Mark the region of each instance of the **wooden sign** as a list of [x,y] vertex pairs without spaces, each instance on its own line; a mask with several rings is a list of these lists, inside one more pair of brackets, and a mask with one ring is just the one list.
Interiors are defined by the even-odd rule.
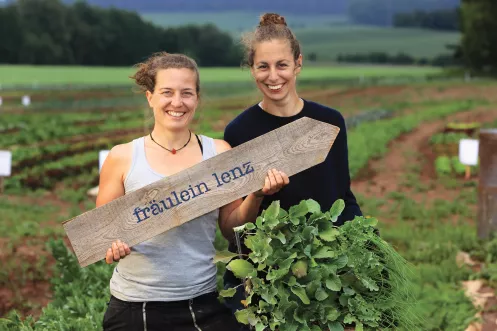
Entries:
[[197,164],[174,175],[162,179],[67,221],[63,225],[81,266],[86,266],[103,259],[111,243],[119,239],[127,243],[130,247],[187,222],[245,196],[262,188],[268,170],[274,168],[282,171],[290,176],[323,162],[328,154],[339,132],[338,127],[305,117],[300,119]]
[[497,231],[497,128],[491,129],[482,129],[479,134],[480,148],[480,158],[479,181],[478,191],[479,191],[477,219],[478,219],[478,236],[482,239],[487,239],[492,237]]

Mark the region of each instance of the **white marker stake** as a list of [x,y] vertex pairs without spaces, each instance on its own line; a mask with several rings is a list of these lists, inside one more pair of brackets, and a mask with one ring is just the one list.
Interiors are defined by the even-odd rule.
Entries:
[[470,166],[476,166],[478,163],[478,159],[479,141],[474,139],[461,139],[459,143],[459,159],[461,163],[466,166],[466,170],[465,179],[469,179],[471,174],[470,171],[471,171]]
[[0,97],[0,106],[2,106],[3,102],[3,100],[1,96]]
[[109,150],[101,150],[99,153],[99,173],[101,170],[103,165],[106,158],[109,153]]
[[[99,172],[101,172],[102,167],[109,152],[109,150],[102,150],[100,151],[99,152]],[[87,194],[92,197],[96,197],[98,194],[99,188],[98,184],[97,186],[92,188],[87,191]]]
[[11,152],[9,151],[0,151],[0,194],[3,194],[4,190],[4,183],[3,178],[11,175],[11,165],[12,159]]
[[22,98],[22,102],[23,106],[27,107],[30,106],[31,102],[30,96],[28,95],[24,95]]

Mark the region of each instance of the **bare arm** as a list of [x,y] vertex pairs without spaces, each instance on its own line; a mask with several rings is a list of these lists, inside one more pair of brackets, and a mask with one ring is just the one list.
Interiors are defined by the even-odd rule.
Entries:
[[[260,191],[250,194],[244,199],[238,199],[220,208],[219,221],[219,227],[224,237],[229,240],[233,234],[233,228],[244,224],[248,222],[254,222],[258,215],[259,209],[265,195],[270,195],[278,192],[281,188],[289,183],[288,176],[282,172],[272,168],[268,173],[265,179],[265,185]],[[219,154],[231,148],[227,142],[220,140],[216,140],[216,147]]]
[[[99,190],[96,203],[96,206],[99,207],[112,201],[124,195],[124,177],[131,162],[131,147],[129,143],[125,145],[119,145],[112,148],[103,165],[101,170],[99,182]],[[131,253],[128,245],[118,240],[112,244],[112,248],[109,248],[106,254],[105,260],[109,264],[122,258]]]
[[129,167],[131,160],[131,155],[127,155],[127,153],[131,153],[130,146],[124,145],[118,145],[111,149],[101,169],[99,181],[99,190],[96,202],[96,206],[99,207],[124,195],[124,178],[125,172]]

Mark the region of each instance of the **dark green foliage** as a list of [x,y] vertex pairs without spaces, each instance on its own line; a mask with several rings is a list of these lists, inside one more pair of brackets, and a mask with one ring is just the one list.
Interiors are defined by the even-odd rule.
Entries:
[[349,0],[349,15],[353,21],[363,24],[368,24],[384,26],[390,26],[393,22],[394,15],[400,13],[408,13],[418,10],[433,11],[443,9],[447,9],[456,8],[459,4],[459,0],[420,0],[416,1],[402,0]]
[[452,8],[450,9],[437,10],[433,11],[417,10],[413,12],[401,13],[395,15],[393,23],[395,27],[418,27],[436,30],[451,31],[459,31],[459,8]]
[[461,46],[463,56],[466,66],[476,72],[485,73],[497,74],[497,19],[497,2],[493,0],[463,0],[461,7],[462,26],[463,36]]
[[240,49],[233,41],[229,34],[221,31],[213,25],[180,27],[165,29],[144,21],[138,13],[114,8],[106,9],[92,6],[80,0],[71,5],[66,5],[58,0],[21,0],[0,8],[0,63],[16,64],[71,65],[128,66],[142,61],[153,52],[165,51],[172,53],[184,53],[190,55],[202,66],[239,66],[242,56]]
[[80,267],[74,254],[66,248],[62,240],[49,241],[49,247],[57,262],[54,275],[52,279],[53,293],[53,300],[43,311],[41,316],[36,322],[31,318],[22,321],[16,311],[9,313],[6,318],[0,321],[0,330],[101,330],[102,321],[109,295],[109,282],[113,267],[100,262],[85,268]]
[[[374,232],[377,219],[357,217],[339,228],[333,225],[345,207],[344,200],[337,200],[329,211],[323,213],[315,200],[306,200],[286,211],[280,208],[277,201],[264,211],[255,224],[249,223],[237,229],[247,235],[245,243],[251,251],[247,259],[234,259],[226,266],[238,277],[246,280],[245,284],[248,295],[246,300],[247,308],[236,313],[239,322],[254,325],[257,331],[269,328],[273,330],[343,330],[344,326],[355,325],[356,330],[386,330],[396,328],[412,330],[417,317],[409,312],[414,303],[410,294],[411,284],[409,279],[412,275],[407,263],[395,250]],[[225,296],[233,296],[233,289],[220,293]]]
[[431,59],[425,58],[416,58],[410,55],[401,52],[395,55],[391,55],[386,52],[373,52],[369,53],[345,54],[338,55],[337,62],[352,63],[386,64],[405,65],[430,65],[442,67],[460,65],[460,61],[454,56],[450,54],[445,54],[439,55]]

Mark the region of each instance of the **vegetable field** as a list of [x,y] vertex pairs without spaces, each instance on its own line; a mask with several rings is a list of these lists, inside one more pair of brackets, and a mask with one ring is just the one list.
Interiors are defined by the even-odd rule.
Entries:
[[[4,87],[15,85],[24,85],[41,88],[46,84],[67,86],[81,84],[106,85],[117,84],[130,85],[129,77],[133,72],[133,68],[120,67],[116,68],[102,67],[90,67],[38,66],[12,66],[0,65],[0,83]],[[300,74],[302,79],[353,79],[361,76],[370,77],[378,76],[387,77],[422,77],[426,75],[442,73],[442,69],[433,67],[399,66],[385,66],[363,65],[352,66],[342,65],[334,66],[310,66]],[[233,68],[205,68],[201,68],[202,83],[230,83],[251,82],[249,69]]]
[[[365,215],[365,221],[377,218],[380,235],[406,260],[413,279],[409,292],[411,312],[416,316],[414,330],[482,330],[495,330],[497,316],[496,301],[497,240],[480,241],[476,235],[476,220],[478,168],[473,166],[470,179],[465,179],[456,160],[453,145],[462,137],[475,137],[480,127],[497,127],[497,83],[460,82],[346,86],[338,84],[311,83],[301,86],[301,96],[338,109],[344,114],[348,127],[349,159],[353,190]],[[143,135],[153,126],[152,113],[147,109],[145,100],[126,87],[94,87],[85,89],[5,90],[0,108],[0,150],[12,151],[12,175],[4,179],[4,192],[0,200],[0,330],[99,330],[109,294],[108,286],[112,268],[102,261],[84,269],[79,267],[61,226],[63,221],[95,207],[94,199],[86,193],[98,184],[98,152]],[[245,107],[257,101],[259,95],[252,89],[243,89],[227,94],[220,86],[207,85],[195,123],[196,132],[220,138],[225,125]],[[325,300],[339,284],[348,284],[346,278],[326,282],[310,294],[297,288],[292,305],[299,300]],[[334,330],[344,330],[354,319],[328,315],[324,318]],[[306,310],[300,309],[294,317],[303,330],[316,330],[315,325],[306,325]],[[215,247],[221,252],[228,245],[218,233]],[[23,107],[19,101],[26,93],[31,95],[31,106]],[[47,83],[58,83],[57,79],[45,75]],[[219,276],[224,272],[225,264],[218,262]],[[377,285],[365,282],[372,290]],[[323,250],[319,258],[328,258]],[[344,287],[343,293],[354,294]],[[379,315],[384,307],[376,307]]]

